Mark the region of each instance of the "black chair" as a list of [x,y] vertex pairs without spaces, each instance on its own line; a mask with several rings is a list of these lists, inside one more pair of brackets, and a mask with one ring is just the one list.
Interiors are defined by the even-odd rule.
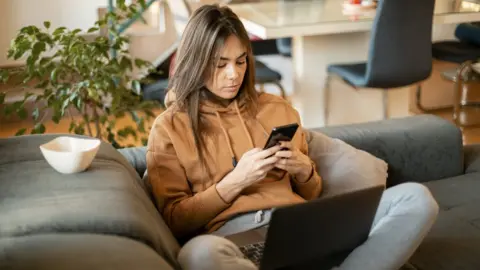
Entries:
[[422,81],[430,76],[432,69],[432,44],[431,40],[434,8],[435,0],[379,0],[371,34],[369,53],[367,62],[348,64],[333,64],[329,66],[325,92],[325,124],[328,120],[329,84],[332,75],[338,76],[354,88],[383,88],[383,117],[388,119],[388,89],[403,87]]
[[260,91],[263,92],[264,90],[264,85],[268,84],[272,84],[278,87],[279,90],[282,97],[282,98],[286,98],[286,94],[285,90],[282,85],[281,82],[282,77],[280,73],[268,67],[268,66],[261,62],[257,60],[255,60],[255,83],[260,85]]

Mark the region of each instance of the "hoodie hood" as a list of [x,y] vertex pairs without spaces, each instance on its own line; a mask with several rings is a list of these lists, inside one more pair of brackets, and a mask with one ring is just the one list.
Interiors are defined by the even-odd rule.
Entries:
[[[222,115],[235,115],[238,117],[246,138],[247,138],[251,148],[255,148],[254,141],[245,121],[244,114],[248,112],[247,103],[244,99],[240,101],[236,99],[227,106],[223,106],[211,100],[204,96],[200,102],[200,107],[199,109],[201,114],[214,115],[223,134],[229,150],[232,160],[232,164],[235,168],[238,162],[235,156],[235,153],[232,145],[232,141],[228,132],[223,122]],[[165,100],[165,104],[167,108],[173,106],[176,102],[176,96],[174,91],[168,91]],[[268,136],[268,133],[258,119],[254,118],[262,128],[265,136]]]

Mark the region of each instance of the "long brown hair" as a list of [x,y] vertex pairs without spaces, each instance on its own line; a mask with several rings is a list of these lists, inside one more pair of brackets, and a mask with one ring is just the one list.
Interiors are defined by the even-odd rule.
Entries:
[[203,135],[207,128],[208,123],[203,120],[199,112],[201,100],[206,92],[205,83],[212,75],[224,43],[229,36],[234,35],[239,39],[246,48],[247,58],[247,68],[242,85],[236,99],[245,102],[249,113],[254,114],[256,109],[257,93],[255,89],[255,81],[254,60],[251,45],[248,34],[238,16],[227,7],[221,7],[217,5],[204,5],[195,11],[191,17],[182,36],[179,47],[177,51],[173,75],[170,81],[169,90],[174,92],[176,109],[188,113],[196,148],[201,162],[204,161],[202,147],[204,143]]

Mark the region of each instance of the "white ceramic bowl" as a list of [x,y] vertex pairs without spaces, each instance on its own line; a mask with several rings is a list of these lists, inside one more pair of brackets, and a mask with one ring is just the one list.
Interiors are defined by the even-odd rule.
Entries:
[[93,139],[77,138],[64,136],[60,136],[40,146],[40,150],[47,161],[54,169],[61,173],[68,174],[76,173],[84,171],[90,166],[99,149],[100,143],[100,139]]

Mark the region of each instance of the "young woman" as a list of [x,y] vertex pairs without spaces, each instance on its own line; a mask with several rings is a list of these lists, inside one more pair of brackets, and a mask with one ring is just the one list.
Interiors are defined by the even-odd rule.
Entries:
[[[322,189],[322,180],[308,155],[305,134],[300,128],[293,140],[266,150],[262,149],[273,127],[294,123],[300,124],[299,114],[284,99],[268,94],[257,94],[254,85],[254,59],[249,38],[240,20],[229,8],[212,5],[206,5],[197,10],[191,18],[184,32],[178,51],[169,96],[169,108],[157,118],[150,134],[147,155],[149,182],[158,207],[169,227],[178,239],[189,240],[180,251],[179,262],[183,269],[256,269],[250,261],[244,258],[238,247],[224,237],[241,232],[261,228],[268,224],[271,208],[299,203],[318,197]],[[437,205],[426,188],[419,184],[409,183],[385,190],[369,240],[352,252],[339,268],[344,269],[397,269],[408,260],[434,222],[438,209]]]

